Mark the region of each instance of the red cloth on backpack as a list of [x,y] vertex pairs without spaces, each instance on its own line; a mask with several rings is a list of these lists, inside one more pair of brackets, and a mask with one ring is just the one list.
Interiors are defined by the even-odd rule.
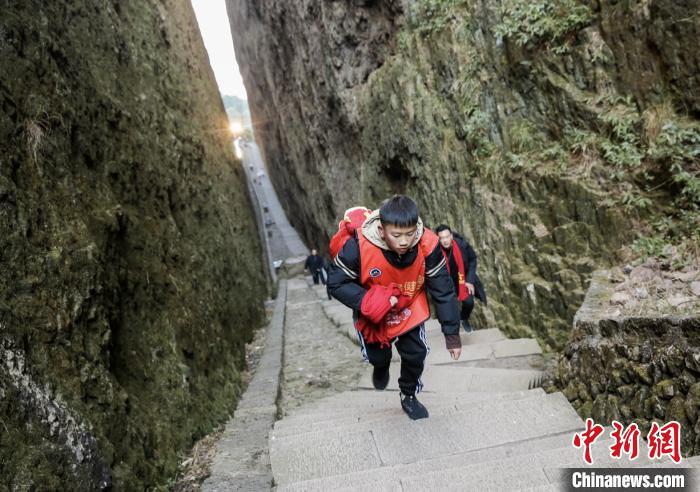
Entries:
[[372,211],[364,207],[352,207],[345,211],[343,219],[339,222],[338,229],[335,235],[330,239],[329,250],[332,260],[339,254],[347,240],[355,236],[357,230],[362,227],[363,223]]
[[[456,241],[453,238],[451,250],[454,256],[458,271],[458,301],[463,302],[469,297],[469,292],[466,286],[465,277],[465,271],[464,264],[460,248]],[[447,270],[451,275],[449,257],[446,249],[441,246],[441,249],[446,261]]]

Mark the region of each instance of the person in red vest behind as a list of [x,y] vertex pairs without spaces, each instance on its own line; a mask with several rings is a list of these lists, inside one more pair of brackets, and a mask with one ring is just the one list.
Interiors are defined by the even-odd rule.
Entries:
[[371,213],[354,236],[347,239],[329,268],[328,289],[330,294],[344,304],[354,310],[354,320],[360,342],[363,357],[373,365],[373,385],[378,391],[386,388],[390,378],[389,368],[392,356],[391,344],[395,342],[402,362],[398,381],[402,409],[412,419],[428,418],[428,411],[415,397],[422,388],[421,376],[428,351],[424,322],[429,318],[430,313],[426,291],[431,294],[446,342],[446,347],[455,361],[461,354],[458,304],[437,235],[423,226],[416,203],[408,196],[396,195],[382,203],[380,209]]
[[461,310],[460,315],[463,327],[466,332],[474,331],[469,322],[469,318],[474,306],[474,298],[479,299],[485,306],[487,302],[485,290],[481,281],[476,273],[477,265],[477,256],[474,250],[465,238],[452,230],[448,225],[440,224],[435,230],[439,238],[442,251],[446,259],[447,268],[452,280],[458,300],[461,304]]

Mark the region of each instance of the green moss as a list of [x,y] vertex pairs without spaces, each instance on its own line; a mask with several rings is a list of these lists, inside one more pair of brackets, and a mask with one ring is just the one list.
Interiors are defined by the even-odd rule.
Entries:
[[675,384],[673,380],[666,379],[668,380],[663,380],[656,384],[653,388],[653,393],[659,397],[666,399],[670,399],[676,395]]
[[675,119],[669,119],[663,122],[658,137],[650,143],[648,153],[650,157],[658,161],[670,163],[673,179],[681,188],[681,201],[690,204],[700,205],[700,178],[697,171],[697,166],[700,159],[700,123]]
[[559,51],[562,47],[561,42],[568,34],[577,31],[590,24],[593,19],[593,14],[589,6],[574,0],[543,1],[509,0],[502,3],[500,13],[502,20],[494,29],[495,34],[504,38],[511,39],[520,46],[533,46],[543,42]]
[[411,4],[408,14],[408,20],[407,24],[409,29],[420,35],[428,35],[443,30],[459,19],[463,19],[468,13],[462,8],[469,3],[467,0],[422,0]]

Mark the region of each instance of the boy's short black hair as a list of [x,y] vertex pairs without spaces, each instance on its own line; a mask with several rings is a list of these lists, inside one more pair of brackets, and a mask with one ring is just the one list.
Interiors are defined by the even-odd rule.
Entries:
[[444,224],[439,224],[435,230],[435,233],[438,234],[441,232],[446,230],[452,233],[452,231],[450,227],[448,225]]
[[380,208],[379,213],[380,220],[383,225],[391,225],[399,227],[411,227],[417,224],[419,216],[419,211],[416,203],[411,198],[404,195],[396,195],[384,201]]

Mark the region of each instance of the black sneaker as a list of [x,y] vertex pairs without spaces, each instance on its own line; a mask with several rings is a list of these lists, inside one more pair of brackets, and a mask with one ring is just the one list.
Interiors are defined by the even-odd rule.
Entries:
[[426,418],[428,418],[429,414],[425,406],[421,404],[418,400],[415,395],[406,395],[401,392],[401,404],[404,411],[409,417],[410,419],[415,420]]
[[462,325],[465,332],[470,333],[474,330],[473,329],[469,323],[469,322],[462,320]]
[[389,366],[381,368],[374,366],[372,377],[373,387],[378,390],[384,390],[387,386],[389,382],[390,376],[389,370]]

